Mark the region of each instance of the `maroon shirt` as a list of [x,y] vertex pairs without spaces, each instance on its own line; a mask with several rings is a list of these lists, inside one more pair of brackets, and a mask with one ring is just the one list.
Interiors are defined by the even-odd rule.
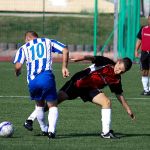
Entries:
[[106,65],[94,71],[91,71],[88,76],[85,76],[85,77],[78,80],[77,79],[76,86],[79,88],[87,87],[92,89],[97,88],[102,89],[104,86],[114,84],[118,84],[120,82],[120,78],[116,75],[114,73],[114,67],[111,65]]
[[105,86],[109,86],[110,90],[115,93],[117,94],[121,94],[123,92],[121,82],[121,76],[114,73],[114,67],[115,63],[111,60],[108,58],[101,56],[96,56],[94,61],[93,62],[94,64],[90,66],[89,67],[82,71],[77,73],[72,79],[76,81],[75,84],[76,87],[79,88],[83,88],[94,89],[96,88],[101,89],[105,87]]

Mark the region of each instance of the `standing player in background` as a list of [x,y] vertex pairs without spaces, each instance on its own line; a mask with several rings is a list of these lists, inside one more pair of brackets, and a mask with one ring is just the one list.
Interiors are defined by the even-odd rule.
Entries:
[[142,80],[143,88],[144,89],[142,93],[140,94],[145,95],[150,95],[150,84],[149,86],[150,82],[149,80],[150,70],[150,14],[148,17],[148,25],[143,27],[142,26],[137,36],[138,39],[137,39],[135,51],[135,57],[139,57],[138,50],[141,49],[141,55],[140,59],[141,67]]
[[[94,64],[79,72],[75,73],[69,81],[65,83],[58,93],[58,104],[66,100],[72,100],[78,98],[76,97],[80,97],[84,102],[88,101],[98,105],[102,107],[101,111],[102,121],[102,130],[101,137],[104,138],[117,138],[114,133],[111,129],[111,102],[109,98],[104,94],[102,90],[105,86],[109,86],[111,92],[115,93],[115,95],[126,111],[131,118],[131,119],[135,119],[135,117],[131,109],[125,99],[122,93],[123,93],[121,81],[121,74],[124,73],[130,69],[132,65],[132,61],[128,58],[124,58],[120,60],[119,60],[115,63],[111,60],[108,58],[100,56],[80,56],[82,57],[77,56],[77,58],[74,57],[73,61],[78,61],[87,60],[91,61]],[[32,121],[31,119],[32,123],[36,117],[36,115],[32,114]],[[27,129],[29,130],[32,128],[32,124],[30,124]]]
[[[14,62],[15,64],[15,72],[17,77],[21,74],[21,70],[22,66],[26,60],[27,72],[27,78],[28,86],[30,94],[32,100],[35,100],[36,104],[35,109],[33,112],[37,117],[38,122],[42,131],[43,135],[48,135],[49,138],[53,138],[55,137],[55,133],[56,123],[58,118],[57,97],[55,81],[55,78],[52,71],[52,52],[54,52],[61,53],[63,57],[62,72],[62,74],[64,78],[68,76],[69,76],[69,72],[67,68],[68,62],[69,53],[68,50],[65,45],[55,40],[53,40],[45,38],[38,38],[38,36],[36,32],[32,31],[29,31],[25,33],[25,44],[19,48],[16,54]],[[48,118],[49,127],[46,125],[44,115],[44,111],[45,101],[46,101],[49,109]],[[24,124],[26,125],[29,123],[27,122]]]

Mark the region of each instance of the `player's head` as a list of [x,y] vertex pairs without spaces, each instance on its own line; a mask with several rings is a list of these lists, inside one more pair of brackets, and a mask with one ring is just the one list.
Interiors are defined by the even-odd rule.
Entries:
[[29,41],[34,39],[37,38],[38,38],[38,34],[36,32],[32,31],[27,31],[25,34],[25,42],[29,42]]
[[129,70],[132,66],[132,62],[130,58],[126,57],[125,58],[118,60],[116,64],[115,65],[114,70],[115,74],[121,74]]

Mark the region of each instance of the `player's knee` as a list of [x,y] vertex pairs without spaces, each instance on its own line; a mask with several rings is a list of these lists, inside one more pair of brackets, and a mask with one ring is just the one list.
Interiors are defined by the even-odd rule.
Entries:
[[103,108],[110,108],[111,106],[111,101],[108,99],[107,99],[103,102],[102,107]]
[[48,109],[53,107],[57,107],[57,101],[53,101],[55,102],[47,102]]
[[43,100],[39,101],[34,101],[36,102],[36,106],[40,107],[44,107],[45,105],[45,101]]
[[149,74],[149,70],[142,70],[142,76],[148,76]]

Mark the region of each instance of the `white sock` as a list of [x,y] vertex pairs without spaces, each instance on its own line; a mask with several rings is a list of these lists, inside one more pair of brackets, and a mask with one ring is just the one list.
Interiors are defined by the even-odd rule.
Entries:
[[36,107],[37,107],[36,105],[35,109],[30,115],[27,120],[30,120],[34,121],[35,120],[37,116],[36,111]]
[[58,108],[56,107],[51,107],[49,110],[48,118],[49,124],[48,132],[56,133],[55,132],[55,130],[58,117]]
[[144,91],[147,91],[145,92],[149,91],[149,83],[148,85],[149,81],[149,77],[147,76],[142,76],[142,82]]
[[102,131],[105,135],[106,134],[110,131],[111,119],[111,109],[109,108],[107,109],[101,109],[101,113],[102,119],[101,118],[102,122]]
[[36,107],[36,109],[37,119],[41,129],[43,132],[47,132],[48,127],[47,126],[45,122],[45,116],[44,111],[44,107]]

